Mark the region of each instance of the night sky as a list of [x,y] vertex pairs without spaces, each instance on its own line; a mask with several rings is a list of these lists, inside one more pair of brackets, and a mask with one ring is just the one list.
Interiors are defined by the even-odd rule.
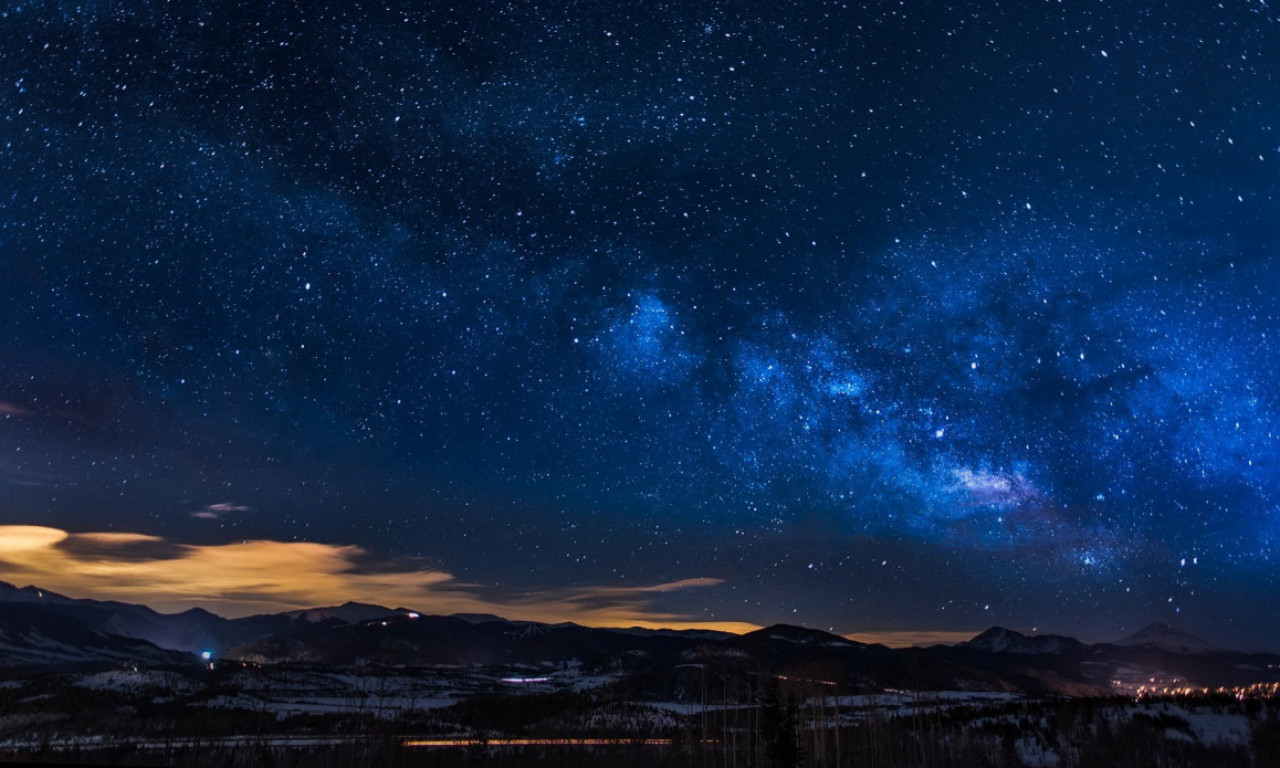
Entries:
[[[0,578],[72,592],[237,613],[341,597],[434,610],[473,609],[543,620],[798,623],[844,633],[975,632],[994,624],[1111,640],[1158,619],[1230,646],[1279,648],[1280,605],[1280,11],[1262,2],[792,2],[253,2],[7,0],[0,4],[0,527]],[[333,589],[304,594],[275,587],[318,561]],[[158,587],[138,569],[183,574]]]

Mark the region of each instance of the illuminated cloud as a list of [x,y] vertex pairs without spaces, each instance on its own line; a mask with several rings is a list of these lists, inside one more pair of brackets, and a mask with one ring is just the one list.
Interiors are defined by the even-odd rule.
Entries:
[[528,609],[546,613],[544,621],[569,620],[596,626],[634,627],[681,629],[711,629],[739,633],[749,632],[759,628],[757,624],[729,621],[697,621],[680,614],[655,610],[653,596],[695,588],[714,587],[724,583],[722,579],[694,578],[651,585],[629,586],[593,586],[532,592],[520,598],[496,603],[486,610],[511,616],[529,617],[523,612]]
[[0,402],[0,416],[24,416],[29,414],[29,411],[9,402]]
[[0,527],[0,558],[44,552],[67,538],[69,534],[59,529],[37,526],[11,525]]
[[54,527],[0,525],[0,579],[21,584],[31,584],[77,597],[91,597],[144,603],[162,611],[178,611],[198,606],[232,617],[336,604],[350,600],[411,607],[429,613],[497,613],[509,618],[551,622],[571,621],[587,625],[718,629],[741,632],[758,628],[743,622],[706,622],[654,608],[655,598],[665,593],[720,585],[719,579],[697,578],[650,585],[582,587],[542,590],[497,597],[483,597],[475,585],[458,582],[452,574],[435,569],[363,570],[368,554],[359,547],[308,542],[246,541],[216,545],[185,545],[154,536],[124,532],[71,533]]

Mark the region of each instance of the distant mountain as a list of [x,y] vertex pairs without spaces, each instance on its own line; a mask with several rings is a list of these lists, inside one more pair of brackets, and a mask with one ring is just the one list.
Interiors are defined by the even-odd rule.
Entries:
[[191,655],[162,649],[146,641],[109,634],[90,627],[80,621],[50,612],[37,605],[14,602],[0,609],[0,667],[10,669],[28,669],[65,668],[97,663],[126,664],[190,664],[195,660]]
[[1021,690],[1066,693],[1131,691],[1139,688],[1204,687],[1243,685],[1261,682],[1280,682],[1280,656],[1222,650],[1201,639],[1162,624],[1152,624],[1136,634],[1117,643],[1084,644],[1074,638],[1052,635],[1028,636],[1006,628],[992,627],[970,640],[951,646],[938,646],[928,649],[933,656],[989,671]]
[[19,588],[0,581],[0,605],[23,604],[39,608],[48,613],[73,619],[104,633],[146,640],[163,648],[193,652],[212,651],[216,653],[228,647],[265,634],[287,630],[294,619],[286,615],[257,616],[238,619],[227,619],[198,608],[175,614],[160,613],[146,606],[110,601],[71,598],[34,587]]
[[474,624],[481,624],[495,622],[501,622],[505,623],[509,621],[502,617],[491,614],[477,613],[454,613],[451,617]]
[[649,654],[673,653],[694,641],[658,632],[639,635],[573,625],[550,625],[527,622],[492,621],[479,623],[456,617],[399,614],[362,622],[308,627],[294,626],[290,631],[259,638],[227,650],[227,657],[263,663],[296,662],[327,664],[443,665],[458,666],[528,664],[554,664],[593,659],[636,651]]
[[489,622],[475,624],[450,616],[394,616],[350,625],[295,626],[288,632],[261,638],[228,650],[227,658],[270,664],[490,667],[499,666],[548,671],[567,666],[580,667],[586,674],[628,674],[630,689],[665,701],[690,685],[689,675],[713,674],[751,681],[770,670],[798,681],[810,681],[818,692],[836,684],[847,690],[921,686],[933,690],[961,688],[1000,691],[1017,689],[994,675],[933,658],[920,649],[902,651],[860,644],[823,631],[780,624],[744,635],[664,630],[591,628],[572,624],[552,625],[523,622]]
[[1193,635],[1175,629],[1166,624],[1157,622],[1148,625],[1138,632],[1115,643],[1115,645],[1131,647],[1147,647],[1179,653],[1195,654],[1221,652],[1223,649]]
[[1028,635],[996,626],[958,645],[903,649],[858,643],[817,629],[778,624],[742,635],[707,631],[590,628],[570,623],[547,624],[476,614],[433,616],[361,603],[228,620],[199,609],[167,615],[140,605],[70,598],[33,587],[19,588],[0,582],[0,670],[107,662],[190,663],[191,656],[166,650],[213,651],[215,656],[269,664],[495,667],[530,669],[579,668],[590,674],[628,674],[628,685],[660,698],[688,688],[690,675],[716,674],[746,680],[770,673],[814,685],[814,690],[879,691],[886,688],[1103,695],[1149,687],[1236,685],[1280,681],[1280,655],[1225,652],[1196,637],[1157,623],[1117,643],[1088,644],[1060,635]]
[[352,623],[381,618],[399,613],[404,614],[409,613],[408,608],[392,609],[378,605],[349,601],[339,606],[290,611],[279,615],[288,617],[292,619],[315,623],[337,620],[344,623]]
[[74,619],[105,633],[146,640],[163,648],[193,652],[211,651],[216,655],[228,648],[266,635],[288,631],[296,623],[309,624],[335,622],[344,624],[405,613],[409,611],[362,603],[349,602],[342,605],[228,619],[199,608],[171,614],[158,612],[146,606],[119,602],[72,598],[32,586],[22,588],[0,581],[0,605],[21,604],[36,606],[50,613]]
[[963,642],[958,645],[967,649],[995,653],[1026,654],[1058,654],[1083,647],[1081,642],[1073,638],[1057,635],[1026,635],[1001,627],[992,627],[968,641]]
[[199,608],[171,614],[158,612],[146,606],[119,602],[72,598],[33,586],[19,588],[0,580],[0,605],[17,604],[36,606],[50,613],[74,619],[105,633],[146,640],[162,648],[200,653],[208,650],[217,656],[228,648],[271,634],[286,632],[298,622],[305,625],[329,623],[347,624],[411,612],[403,608],[394,609],[366,603],[350,602],[340,605],[228,619]]
[[744,639],[758,638],[801,645],[846,648],[861,647],[865,645],[824,631],[786,624],[776,624],[744,635]]

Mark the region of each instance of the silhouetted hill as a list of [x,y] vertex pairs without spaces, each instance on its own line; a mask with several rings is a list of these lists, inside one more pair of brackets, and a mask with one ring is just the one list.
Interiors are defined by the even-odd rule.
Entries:
[[162,649],[144,640],[123,637],[103,632],[75,619],[60,615],[36,605],[11,603],[0,608],[0,669],[64,669],[96,664],[189,664],[195,661],[193,655]]

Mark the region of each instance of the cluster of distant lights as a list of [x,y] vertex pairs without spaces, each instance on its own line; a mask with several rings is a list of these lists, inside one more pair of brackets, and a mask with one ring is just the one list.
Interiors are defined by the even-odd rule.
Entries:
[[[412,620],[420,619],[420,614],[416,612],[408,612],[405,614],[405,618]],[[379,622],[380,626],[385,627],[389,625],[389,622],[386,620],[382,620]]]
[[509,677],[501,678],[500,682],[508,684],[520,685],[529,684],[546,683],[550,681],[550,677]]
[[[1257,683],[1241,686],[1202,687],[1186,685],[1161,685],[1154,682],[1139,686],[1135,690],[1135,701],[1142,701],[1160,697],[1185,698],[1199,698],[1213,696],[1228,696],[1241,700],[1256,698],[1272,698],[1280,696],[1280,682],[1264,683]],[[1120,681],[1112,681],[1113,686],[1120,687],[1125,685]]]

